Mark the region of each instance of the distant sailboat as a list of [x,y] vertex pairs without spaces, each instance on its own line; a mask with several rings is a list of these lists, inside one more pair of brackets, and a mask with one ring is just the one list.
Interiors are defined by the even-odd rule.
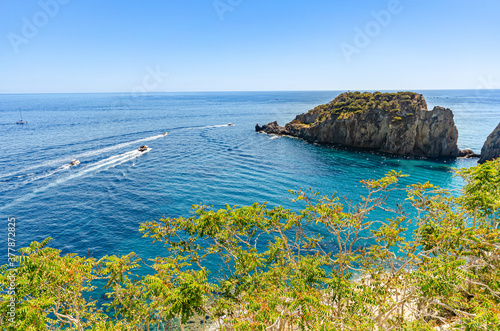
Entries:
[[27,124],[27,121],[24,121],[22,118],[22,112],[20,109],[20,115],[21,119],[20,120],[15,123],[17,124]]

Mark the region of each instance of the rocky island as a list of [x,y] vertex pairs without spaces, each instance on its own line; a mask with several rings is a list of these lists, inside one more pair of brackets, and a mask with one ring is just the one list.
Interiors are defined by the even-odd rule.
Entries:
[[494,130],[488,137],[482,148],[481,153],[481,157],[478,162],[482,163],[493,160],[500,157],[500,122]]
[[270,134],[287,135],[301,138],[308,141],[329,144],[338,144],[351,147],[375,150],[386,153],[409,156],[448,157],[465,157],[476,156],[471,150],[461,152],[457,146],[458,132],[450,109],[439,107],[429,110],[423,95],[411,92],[384,93],[378,92],[347,92],[341,94],[328,104],[321,105],[305,113],[299,115],[283,127],[274,122],[262,126],[256,125],[256,131]]

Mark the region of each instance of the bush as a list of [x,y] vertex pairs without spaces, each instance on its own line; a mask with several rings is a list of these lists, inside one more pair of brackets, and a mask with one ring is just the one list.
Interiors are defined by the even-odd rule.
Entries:
[[[14,323],[7,324],[9,295],[3,293],[0,313],[3,323],[13,330],[145,330],[151,326],[173,328],[172,319],[178,320],[182,328],[194,315],[209,316],[226,330],[282,330],[293,327],[303,330],[379,330],[394,329],[429,330],[447,323],[451,328],[473,330],[500,329],[500,234],[498,226],[500,206],[500,160],[456,172],[466,183],[459,196],[429,183],[406,186],[407,200],[417,212],[386,206],[387,195],[397,188],[402,174],[392,171],[379,180],[361,181],[367,192],[358,204],[344,205],[337,196],[320,196],[314,192],[290,191],[303,207],[299,212],[260,204],[216,210],[203,205],[193,206],[192,216],[188,218],[164,219],[142,224],[139,231],[153,240],[165,243],[167,255],[152,260],[152,273],[137,280],[128,274],[142,262],[132,253],[124,257],[108,256],[98,260],[71,255],[61,256],[60,251],[47,247],[48,240],[23,249],[17,276],[18,294],[15,298],[18,314]],[[95,290],[89,282],[99,278],[108,280],[109,296],[112,301],[108,306],[115,314],[112,320],[93,302],[84,301],[82,293]],[[4,266],[0,278],[2,289],[8,288],[10,272]],[[215,259],[222,261],[221,270],[215,275],[206,267]],[[320,232],[335,239],[335,249],[328,249]],[[383,208],[387,214],[385,219],[371,217],[371,212]],[[407,226],[410,222],[416,226],[413,235],[408,237]],[[318,232],[311,231],[313,223]]]
[[384,110],[388,111],[392,109],[396,109],[400,110],[403,106],[407,110],[412,110],[417,111],[419,107],[415,104],[412,103],[411,99],[417,98],[417,94],[412,92],[383,93],[379,92],[372,93],[366,92],[347,92],[341,94],[328,104],[318,106],[309,112],[320,113],[324,113],[323,118],[327,118],[330,115],[340,116],[340,118],[348,118],[355,113],[363,113],[369,110],[376,109]]

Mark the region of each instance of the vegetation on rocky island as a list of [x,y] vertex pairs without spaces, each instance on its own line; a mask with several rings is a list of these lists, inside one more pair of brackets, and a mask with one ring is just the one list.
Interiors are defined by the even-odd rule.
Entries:
[[[60,250],[48,247],[49,239],[22,249],[18,268],[14,270],[3,267],[0,277],[2,292],[0,315],[3,330],[152,330],[183,329],[189,320],[196,316],[202,316],[198,323],[209,316],[213,326],[218,325],[225,330],[432,330],[440,326],[463,330],[500,330],[500,232],[498,228],[500,205],[500,160],[456,172],[466,183],[461,192],[451,192],[427,182],[400,187],[399,181],[403,174],[392,171],[382,179],[362,181],[367,193],[356,203],[345,203],[338,196],[326,197],[311,192],[293,191],[298,212],[257,203],[250,206],[227,206],[219,211],[204,205],[194,206],[190,218],[165,219],[141,224],[140,233],[165,245],[163,256],[145,262],[133,253],[123,256],[106,256],[98,260],[73,254],[62,255]],[[108,301],[103,305],[91,298],[98,280],[106,283]],[[11,296],[7,292],[15,274],[15,319],[9,320]],[[393,206],[387,201],[387,196],[402,191],[406,190],[406,201]],[[151,269],[144,277],[133,276],[140,265]],[[378,96],[383,103],[382,94],[360,94],[370,99]],[[350,95],[346,94],[337,101],[348,100]],[[399,99],[404,100],[412,95],[401,94]]]
[[379,110],[394,113],[398,113],[411,114],[416,113],[422,108],[426,109],[427,105],[422,95],[412,92],[383,93],[379,92],[369,93],[371,92],[346,92],[341,94],[328,104],[320,105],[309,111],[312,114],[319,115],[318,118],[323,119],[331,116],[348,118],[354,114],[362,114],[369,110]]

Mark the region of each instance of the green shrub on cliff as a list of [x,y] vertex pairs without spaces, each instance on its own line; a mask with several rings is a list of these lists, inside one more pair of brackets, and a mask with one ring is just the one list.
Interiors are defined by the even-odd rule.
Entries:
[[341,118],[350,118],[348,114],[361,113],[371,110],[382,110],[387,111],[396,110],[400,111],[403,110],[414,113],[425,104],[421,95],[411,92],[384,93],[378,92],[371,93],[367,92],[346,92],[341,94],[328,104],[318,106],[309,112],[317,113],[328,115],[341,116]]
[[[449,328],[469,330],[498,330],[500,325],[500,233],[498,226],[500,207],[500,160],[456,172],[466,181],[460,196],[426,182],[405,187],[409,206],[387,206],[387,195],[397,189],[402,174],[392,171],[381,179],[361,181],[367,192],[357,204],[346,205],[336,196],[329,197],[310,192],[292,191],[302,209],[295,211],[260,204],[216,210],[204,205],[193,206],[193,215],[188,218],[164,219],[142,224],[140,230],[145,236],[165,244],[165,253],[148,263],[151,272],[139,280],[128,274],[142,262],[132,253],[123,257],[105,257],[100,260],[69,255],[61,256],[60,251],[47,247],[47,242],[35,243],[23,250],[16,278],[16,317],[14,323],[8,320],[10,296],[3,291],[0,312],[3,330],[141,330],[182,328],[194,315],[208,316],[225,330],[353,330],[429,330],[447,323]],[[92,280],[106,279],[111,302],[107,305],[114,318],[109,318],[95,302],[83,298],[83,292],[93,292]],[[12,272],[3,267],[0,279],[2,290],[8,288]],[[385,218],[372,216],[374,210],[385,210]],[[220,261],[220,270],[208,269],[215,261]],[[410,223],[414,229],[412,236],[407,230]]]

